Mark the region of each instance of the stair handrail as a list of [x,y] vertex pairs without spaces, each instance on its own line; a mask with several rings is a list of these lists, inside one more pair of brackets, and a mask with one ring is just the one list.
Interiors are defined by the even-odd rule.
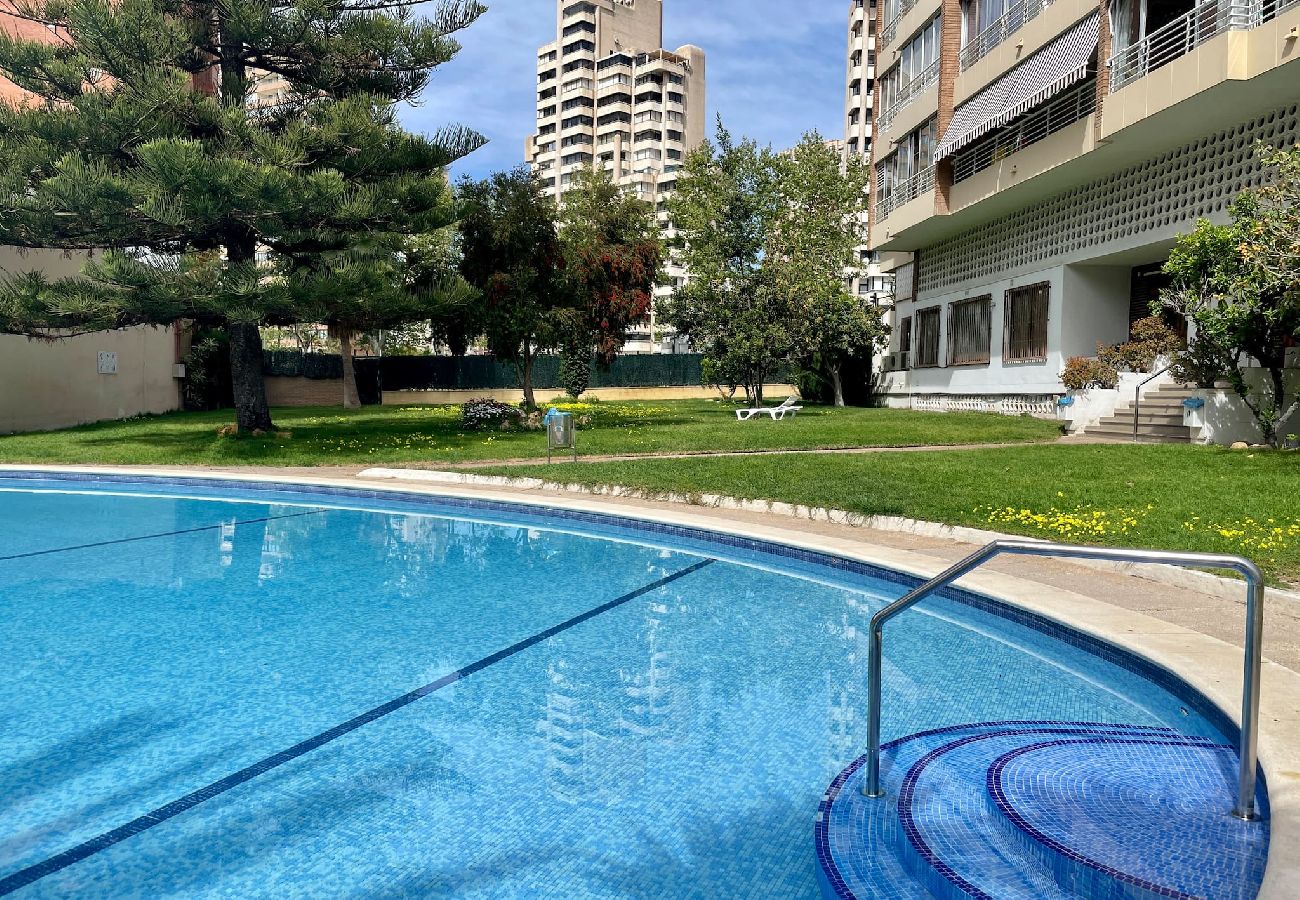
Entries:
[[868,740],[867,776],[862,792],[873,799],[885,796],[880,784],[880,749],[883,627],[886,622],[995,557],[1005,554],[1027,556],[1102,560],[1129,563],[1150,563],[1236,571],[1244,577],[1247,589],[1242,709],[1240,725],[1238,791],[1233,815],[1244,820],[1256,819],[1255,796],[1258,738],[1259,678],[1261,669],[1265,581],[1262,572],[1254,562],[1242,556],[1129,548],[1090,547],[1033,540],[998,540],[992,542],[877,612],[870,621]]
[[1140,383],[1135,390],[1133,433],[1133,440],[1135,443],[1139,441],[1139,427],[1142,389],[1151,382],[1170,371],[1174,367],[1171,365],[1167,365],[1159,371],[1151,375],[1145,380]]

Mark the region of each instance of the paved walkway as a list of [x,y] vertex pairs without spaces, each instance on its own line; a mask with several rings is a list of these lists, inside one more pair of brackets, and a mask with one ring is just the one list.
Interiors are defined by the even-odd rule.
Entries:
[[[990,450],[1032,446],[1066,442],[1063,438],[1053,441],[1043,441],[946,445],[927,445],[892,447],[828,448],[795,448],[741,451],[706,451],[612,455],[579,455],[576,461],[581,463],[624,462],[655,460],[800,455],[853,455],[866,454]],[[463,470],[506,466],[547,465],[547,458],[529,457],[497,460],[480,460],[460,462],[432,462],[425,464],[400,464],[406,468]],[[569,457],[557,452],[555,459],[560,462],[570,461]]]

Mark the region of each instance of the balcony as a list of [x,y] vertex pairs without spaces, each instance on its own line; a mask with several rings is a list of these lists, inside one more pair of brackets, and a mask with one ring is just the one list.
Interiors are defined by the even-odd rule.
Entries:
[[960,183],[1017,152],[1036,143],[1086,117],[1095,110],[1096,80],[1090,78],[1020,118],[997,130],[956,154],[953,160],[953,183]]
[[939,73],[940,61],[936,60],[905,86],[899,88],[892,105],[882,111],[878,118],[877,125],[879,131],[883,132],[887,130],[899,112],[937,81]]
[[935,167],[931,165],[904,181],[896,185],[890,193],[883,198],[878,200],[876,206],[876,216],[878,220],[883,220],[894,210],[934,189],[935,183]]
[[1295,4],[1298,0],[1269,0],[1264,4],[1239,0],[1203,0],[1179,17],[1155,30],[1139,41],[1119,51],[1110,58],[1110,91],[1114,92],[1181,57],[1214,38],[1229,31],[1256,27],[1279,12]]
[[1023,0],[1010,9],[1000,18],[971,40],[962,49],[960,55],[960,66],[962,71],[966,70],[1034,18],[1051,4],[1054,0]]
[[897,35],[898,26],[902,19],[916,6],[917,0],[900,0],[897,12],[882,28],[879,42],[879,46],[883,47],[893,43]]

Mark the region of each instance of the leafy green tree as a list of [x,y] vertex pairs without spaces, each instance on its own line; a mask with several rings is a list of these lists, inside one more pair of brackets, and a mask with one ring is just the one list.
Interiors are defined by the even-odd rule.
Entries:
[[458,226],[451,226],[411,238],[405,252],[408,258],[408,276],[416,289],[430,289],[438,292],[441,300],[426,324],[425,340],[444,347],[454,356],[464,356],[473,342],[482,335],[481,295],[464,279],[460,268],[461,258]]
[[881,308],[847,290],[848,280],[858,272],[858,247],[863,244],[871,168],[861,156],[842,161],[840,153],[814,132],[808,133],[789,154],[778,159],[782,200],[779,217],[768,240],[767,262],[780,291],[790,296],[798,327],[795,352],[805,364],[827,374],[836,406],[844,406],[843,366],[852,357],[873,352],[888,335]]
[[[1255,417],[1267,444],[1279,446],[1279,428],[1300,410],[1300,395],[1287,383],[1286,354],[1300,336],[1300,148],[1288,151],[1261,150],[1263,160],[1277,176],[1267,185],[1241,194],[1231,206],[1231,224],[1220,226],[1200,220],[1193,232],[1180,238],[1164,268],[1173,281],[1160,300],[1164,306],[1186,316],[1195,327],[1191,351],[1200,368],[1216,364]],[[1264,383],[1254,385],[1242,368],[1251,358],[1263,369]]]
[[625,344],[628,330],[648,317],[663,255],[663,250],[653,206],[619,189],[607,171],[590,168],[577,172],[572,185],[564,192],[559,232],[573,304],[571,314],[567,317],[565,343],[586,365],[594,352],[598,364],[609,365]]
[[692,276],[666,303],[663,317],[707,357],[715,383],[742,385],[750,402],[762,403],[764,381],[790,356],[796,345],[798,326],[790,292],[781,290],[766,257],[769,239],[782,214],[780,168],[775,154],[749,139],[736,142],[719,121],[716,143],[708,142],[689,154],[679,175],[676,193],[668,200],[668,212],[678,232],[682,260]]
[[[412,136],[396,124],[394,104],[418,98],[434,68],[458,52],[451,35],[471,24],[485,9],[473,0],[443,0],[418,16],[406,0],[138,0],[21,0],[17,14],[46,25],[59,37],[48,44],[0,33],[0,72],[37,98],[37,102],[0,109],[0,242],[20,247],[106,251],[89,262],[80,277],[50,281],[38,271],[12,274],[0,290],[0,330],[48,335],[49,329],[94,330],[189,320],[228,331],[237,421],[243,431],[273,428],[262,378],[260,325],[303,322],[325,302],[319,280],[356,264],[368,271],[346,273],[352,286],[370,284],[388,236],[421,233],[439,225],[446,206],[444,166],[480,145],[481,137],[457,128],[429,137]],[[289,91],[273,103],[254,102],[253,85],[261,73],[285,78]],[[300,262],[315,253],[327,260],[306,273]]]
[[555,204],[544,194],[536,177],[526,168],[522,167],[478,181],[466,179],[459,186],[462,214],[460,224],[461,270],[466,280],[482,294],[481,323],[488,348],[497,358],[513,363],[519,370],[526,406],[535,407],[533,372],[537,354],[557,346],[563,333],[556,313],[567,305],[568,289],[564,275],[564,256],[556,228]]

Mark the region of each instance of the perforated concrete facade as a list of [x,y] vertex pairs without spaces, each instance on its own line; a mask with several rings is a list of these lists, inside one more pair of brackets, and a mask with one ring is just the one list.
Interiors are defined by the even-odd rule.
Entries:
[[1292,146],[1300,142],[1300,105],[1293,104],[1169,151],[926,248],[920,272],[920,292],[935,292],[1000,274],[1022,271],[1049,260],[1065,263],[1096,257],[1134,244],[1166,239],[1189,230],[1199,218],[1221,218],[1235,196],[1246,188],[1259,186],[1265,177],[1256,155],[1256,145]]

